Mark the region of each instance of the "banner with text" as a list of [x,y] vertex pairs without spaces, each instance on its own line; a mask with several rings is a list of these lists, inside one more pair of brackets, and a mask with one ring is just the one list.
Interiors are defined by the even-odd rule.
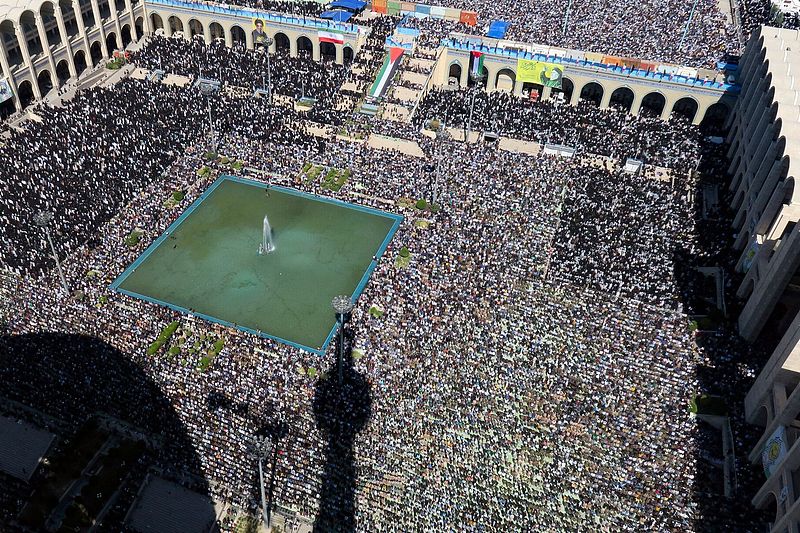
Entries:
[[783,426],[779,426],[765,444],[762,453],[762,463],[764,471],[766,477],[769,478],[772,473],[783,460],[788,452],[788,447],[786,439],[786,428]]
[[2,79],[4,80],[0,80],[0,104],[12,98],[13,94],[8,80]]
[[563,67],[557,64],[542,62],[526,59],[518,59],[516,81],[540,84],[546,86],[558,89],[562,88]]

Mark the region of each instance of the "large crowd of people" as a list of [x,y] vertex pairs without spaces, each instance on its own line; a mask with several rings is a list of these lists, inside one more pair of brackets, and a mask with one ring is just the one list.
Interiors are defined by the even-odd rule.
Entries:
[[[223,81],[224,91],[205,96],[196,88],[130,79],[85,91],[58,107],[38,107],[38,119],[11,133],[0,153],[0,239],[7,334],[0,341],[4,354],[20,349],[21,335],[48,333],[87,336],[113,348],[88,361],[74,356],[85,344],[43,345],[37,358],[0,359],[1,395],[21,403],[36,389],[35,407],[75,426],[96,409],[150,432],[163,419],[173,443],[153,459],[158,470],[207,480],[194,486],[234,509],[255,513],[260,506],[252,438],[269,426],[277,448],[272,492],[277,505],[305,517],[335,517],[340,531],[704,531],[723,523],[729,531],[757,531],[764,518],[749,507],[746,490],[729,501],[702,473],[710,470],[705,447],[716,443],[687,410],[692,396],[711,391],[739,403],[763,361],[763,353],[743,346],[729,330],[701,338],[690,331],[687,313],[698,305],[705,287],[684,271],[722,257],[716,241],[706,244],[687,169],[701,165],[709,151],[698,128],[677,118],[669,122],[583,104],[533,102],[499,94],[472,96],[464,92],[431,92],[421,103],[412,122],[369,126],[419,147],[424,157],[336,138],[350,111],[336,107],[347,78],[362,92],[383,57],[383,40],[398,19],[373,22],[375,36],[353,75],[331,63],[273,55],[270,60],[276,103],[230,92],[228,86],[259,89],[266,59],[261,53],[157,37],[134,56],[137,67]],[[348,335],[353,365],[338,403],[325,402],[335,377],[331,347],[324,357],[110,291],[109,286],[220,174],[234,174],[399,213],[405,217],[358,301]],[[573,158],[508,151],[490,143],[428,138],[419,131],[434,116],[454,128],[474,128],[541,143],[560,143],[577,148]],[[723,38],[699,42],[715,19],[709,3],[700,2],[684,53],[704,62]],[[631,5],[621,4],[603,20],[607,42],[627,51]],[[350,170],[348,182],[337,192],[299,174],[305,163]],[[50,228],[71,295],[63,294],[43,232],[30,221],[42,209],[54,212]],[[109,373],[99,395],[125,383],[127,392],[108,409],[97,399],[78,409],[81,389],[93,390],[97,369]],[[24,502],[22,485],[0,483],[0,526],[13,523]],[[678,179],[665,180],[621,169],[627,156],[672,169]],[[148,347],[170,321],[179,320],[177,352],[147,353]],[[586,32],[572,31],[570,39],[585,48],[598,7],[573,5],[571,29],[585,16]],[[154,386],[160,411],[137,410],[136,382]],[[222,351],[202,370],[197,349],[216,339],[225,339]],[[673,54],[658,32],[649,32],[638,50]],[[654,11],[648,24],[663,24],[663,39],[674,38],[680,22]],[[295,110],[298,86],[318,98],[316,113]],[[748,450],[757,436],[735,417],[738,450]],[[489,17],[509,10],[512,3],[479,6]],[[530,29],[548,21],[526,10]],[[723,244],[730,238],[721,224],[713,235]],[[228,513],[221,527],[233,530],[236,513]],[[142,232],[140,243],[126,239],[134,229]],[[699,366],[736,371],[699,372]],[[349,432],[347,445],[331,440]],[[51,379],[37,388],[40,373]],[[684,5],[657,4],[673,11]]]

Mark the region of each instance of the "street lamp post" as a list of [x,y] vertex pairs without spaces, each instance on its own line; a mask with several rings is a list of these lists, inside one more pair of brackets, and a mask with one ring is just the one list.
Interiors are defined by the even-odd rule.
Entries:
[[258,459],[260,489],[262,504],[262,515],[264,522],[265,528],[269,529],[270,519],[270,510],[266,498],[266,494],[263,471],[263,461],[270,454],[271,442],[266,437],[258,436],[253,439],[251,444],[253,453]]
[[482,85],[483,81],[486,79],[486,75],[482,73],[476,74],[470,72],[470,76],[474,83],[470,108],[470,112],[467,126],[467,130],[465,134],[465,138],[464,143],[468,142],[469,137],[471,133],[472,120],[474,111],[475,98]]
[[336,317],[339,329],[339,336],[337,349],[338,379],[340,386],[343,381],[343,362],[344,340],[344,325],[349,321],[351,312],[354,307],[352,299],[348,296],[344,295],[340,295],[333,298],[332,305],[336,313]]
[[267,83],[268,89],[265,87],[268,93],[268,100],[271,105],[272,103],[272,98],[271,75],[270,53],[270,49],[274,41],[271,37],[266,37],[265,43],[265,51],[267,58]]
[[33,222],[38,226],[43,228],[51,249],[53,257],[56,263],[57,269],[65,295],[69,295],[69,289],[57,254],[49,231],[49,224],[53,217],[52,211],[41,211],[33,217]]

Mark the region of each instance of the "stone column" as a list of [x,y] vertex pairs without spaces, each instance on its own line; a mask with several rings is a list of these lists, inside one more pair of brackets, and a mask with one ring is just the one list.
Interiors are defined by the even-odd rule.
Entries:
[[226,47],[231,48],[233,45],[233,40],[232,35],[231,28],[227,29],[223,27],[223,31],[225,40]]
[[75,66],[72,48],[66,28],[63,18],[63,12],[58,3],[55,3],[55,10],[54,14],[62,40],[65,44],[66,50],[68,56],[67,60],[70,74],[73,78],[77,76],[77,71]]
[[335,62],[340,65],[343,65],[343,51],[344,45],[339,45],[338,43],[335,47],[336,53],[335,58]]
[[109,53],[107,47],[105,30],[102,18],[101,19],[98,0],[91,0],[92,11],[95,19],[95,23],[100,31],[100,42],[102,55],[105,60],[109,59]]
[[211,26],[211,22],[209,22],[203,25],[204,33],[204,37],[206,44],[210,44],[212,42],[212,38],[210,26]]
[[583,86],[577,87],[579,86],[573,85],[573,90],[570,101],[570,105],[577,105],[580,99],[581,89],[582,91]]
[[311,41],[312,47],[312,59],[315,61],[320,61],[321,53],[321,49],[319,41],[315,43],[312,39]]
[[35,69],[32,63],[28,48],[24,30],[18,22],[14,27],[23,57],[25,65],[29,71],[32,83],[33,92],[36,100],[41,100],[42,96],[38,86],[38,81]]
[[21,112],[21,104],[16,83],[11,71],[6,52],[5,43],[4,39],[0,38],[0,64],[2,67],[2,71],[8,82],[14,95],[13,97],[16,110]]
[[289,39],[290,45],[290,57],[297,57],[298,55],[298,51],[297,40],[290,37]]
[[641,94],[634,92],[634,99],[630,109],[630,113],[635,116],[638,115],[642,104],[643,97]]
[[87,30],[84,23],[83,16],[79,0],[72,0],[73,11],[76,13],[76,22],[77,22],[80,34],[84,43],[85,53],[86,65],[91,67],[92,63],[90,45],[88,38]]
[[674,104],[675,103],[665,98],[664,107],[660,116],[661,120],[669,120]]
[[51,78],[54,87],[58,87],[58,79],[56,73],[55,63],[53,58],[52,51],[49,44],[44,26],[43,20],[40,14],[37,11],[34,16],[40,40],[42,41],[42,46],[43,52],[47,57],[50,70]]
[[540,100],[549,100],[552,94],[552,87],[548,86],[544,86],[542,90],[542,92],[540,96]]
[[122,42],[121,23],[119,18],[119,14],[117,9],[115,0],[110,0],[109,7],[112,11],[115,24],[116,33],[117,41],[118,46],[124,49]]
[[603,95],[601,99],[600,105],[600,109],[604,109],[608,108],[611,98],[613,91],[611,90],[604,90]]
[[[141,36],[137,35],[135,20],[135,16],[131,0],[125,0],[125,5],[129,15],[130,20],[131,34],[132,39],[135,43]],[[143,18],[143,30],[145,29],[146,25]],[[120,34],[120,41],[122,38]]]

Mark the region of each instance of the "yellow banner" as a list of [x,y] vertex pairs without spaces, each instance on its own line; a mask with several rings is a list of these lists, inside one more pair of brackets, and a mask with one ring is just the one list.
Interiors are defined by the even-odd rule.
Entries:
[[560,89],[563,75],[563,67],[557,64],[525,59],[519,59],[518,62],[516,80],[525,83],[533,83]]

